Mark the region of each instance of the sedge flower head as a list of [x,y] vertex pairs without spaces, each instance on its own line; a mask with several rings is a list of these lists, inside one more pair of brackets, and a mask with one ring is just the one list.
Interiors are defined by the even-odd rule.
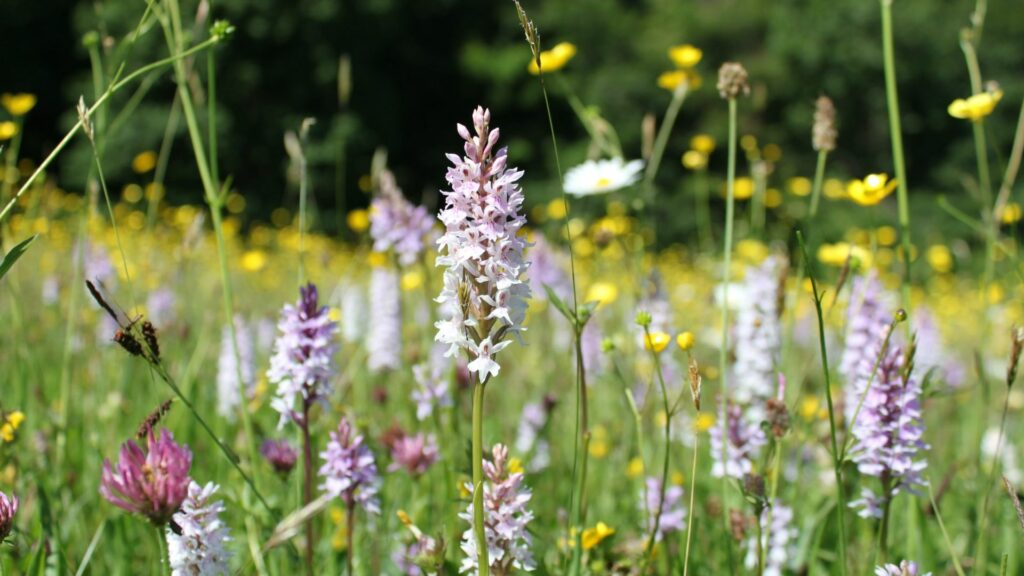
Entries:
[[[524,477],[523,472],[512,472],[509,467],[508,448],[498,443],[492,450],[492,459],[483,463],[485,480],[482,485],[483,491],[485,540],[488,548],[488,556],[492,573],[507,574],[516,570],[530,572],[537,567],[531,551],[532,537],[527,527],[535,515],[526,507],[533,495],[523,483]],[[459,573],[479,574],[477,540],[473,527],[474,519],[472,502],[459,516],[471,525],[463,534],[461,547],[466,556],[463,560]],[[471,494],[473,490],[472,483],[466,483],[466,488]]]
[[104,461],[100,486],[100,494],[111,503],[129,512],[142,515],[158,526],[166,523],[178,509],[187,495],[191,480],[189,473],[192,461],[192,454],[188,447],[175,442],[171,433],[163,429],[157,438],[150,429],[147,439],[147,450],[143,450],[131,439],[122,445],[118,462],[113,467],[108,459]]
[[10,496],[0,491],[0,543],[3,542],[13,529],[14,519],[17,513],[19,506],[19,499],[15,496]]
[[368,512],[378,514],[380,510],[377,497],[380,481],[377,468],[373,454],[365,444],[363,436],[357,434],[347,418],[342,418],[336,431],[330,433],[330,440],[325,451],[319,455],[325,461],[318,472],[324,481],[320,488],[325,492],[342,499],[348,507],[357,504]]
[[669,57],[678,68],[685,69],[691,68],[697,65],[702,60],[702,51],[698,48],[689,44],[683,44],[671,47],[668,51]]
[[490,112],[479,106],[473,113],[474,136],[464,125],[458,125],[458,131],[464,142],[464,156],[447,155],[452,164],[445,176],[451,190],[443,191],[445,206],[439,215],[446,232],[437,242],[440,254],[435,262],[445,268],[443,289],[436,301],[447,311],[447,318],[436,323],[438,342],[448,346],[447,356],[451,356],[461,349],[469,354],[468,369],[483,382],[501,370],[494,356],[510,343],[509,337],[521,338],[530,290],[525,274],[529,266],[522,256],[527,242],[519,233],[526,222],[522,209],[524,198],[518,184],[523,175],[522,171],[507,167],[507,148],[495,150],[500,131],[490,128]]
[[11,115],[16,117],[23,116],[33,109],[37,102],[37,98],[34,94],[26,93],[21,93],[13,94],[5,93],[0,98],[0,103]]
[[541,72],[553,72],[561,69],[575,56],[577,49],[574,44],[567,42],[560,42],[551,49],[540,53],[540,67],[538,68],[537,61],[534,57],[528,64],[528,70],[530,74],[537,75]]
[[868,174],[864,179],[850,181],[846,190],[848,197],[860,206],[871,206],[877,204],[894,191],[898,183],[896,179],[890,180],[886,174],[882,173]]
[[282,427],[289,421],[301,422],[303,410],[296,410],[297,400],[301,399],[304,406],[326,399],[331,390],[331,379],[335,372],[334,359],[337,324],[330,319],[328,307],[320,307],[316,286],[311,283],[300,289],[300,300],[294,305],[285,305],[278,324],[279,334],[267,376],[269,382],[277,384],[277,393],[270,405],[281,414],[278,427]]
[[985,92],[971,96],[966,99],[955,99],[948,107],[948,113],[954,118],[970,120],[976,122],[980,121],[992,113],[1003,96],[1002,90],[997,90],[990,92]]
[[229,562],[231,555],[226,545],[231,540],[229,530],[220,517],[225,508],[221,501],[211,501],[214,494],[220,487],[213,483],[202,486],[193,481],[188,488],[188,495],[173,518],[179,530],[174,530],[168,527],[166,533],[169,562],[173,576],[216,575],[229,575]]
[[627,162],[620,157],[595,161],[588,160],[582,164],[569,169],[565,174],[564,183],[564,189],[566,193],[578,197],[604,194],[630,186],[639,180],[644,164],[642,160],[634,160]]

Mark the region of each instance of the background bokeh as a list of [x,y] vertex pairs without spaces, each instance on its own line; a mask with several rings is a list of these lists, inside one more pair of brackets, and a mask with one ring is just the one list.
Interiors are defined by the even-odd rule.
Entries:
[[[368,198],[357,185],[377,147],[388,149],[389,161],[407,195],[435,206],[444,180],[443,153],[459,146],[453,124],[466,121],[476,103],[491,107],[516,164],[529,173],[529,203],[542,202],[555,196],[557,179],[539,83],[525,71],[529,55],[512,2],[360,0],[212,0],[200,36],[214,19],[228,19],[237,27],[234,37],[216,52],[222,170],[247,199],[244,219],[268,220],[273,207],[297,205],[297,184],[290,178],[282,135],[308,117],[317,118],[309,143],[314,202],[320,209],[319,229],[332,232],[340,227],[339,206],[366,205]],[[782,2],[763,0],[701,1],[568,0],[525,3],[548,48],[560,40],[574,42],[580,51],[561,74],[586,105],[593,106],[618,129],[626,156],[639,157],[643,114],[662,115],[671,95],[654,83],[659,73],[671,67],[665,49],[686,41],[704,49],[703,84],[684,104],[658,177],[662,200],[687,213],[691,204],[673,191],[685,189],[685,172],[678,160],[693,133],[706,132],[723,141],[725,108],[713,87],[717,65],[726,60],[741,60],[750,70],[754,91],[741,108],[741,132],[781,146],[783,157],[773,176],[776,187],[789,177],[813,172],[810,130],[814,98],[823,93],[835,99],[840,121],[840,148],[830,158],[830,177],[859,177],[869,172],[892,172],[886,119],[878,5],[874,2],[821,0]],[[969,0],[939,2],[897,1],[894,6],[897,64],[910,186],[917,210],[938,218],[935,195],[965,196],[963,179],[975,169],[969,126],[946,115],[948,102],[969,94],[968,74],[957,40],[975,4]],[[3,91],[38,93],[39,104],[26,128],[22,156],[42,159],[74,120],[73,104],[80,94],[95,100],[89,54],[82,41],[95,32],[120,39],[132,31],[146,5],[142,1],[6,0],[0,4],[0,37],[5,38]],[[1024,86],[1019,42],[1024,33],[1024,13],[1014,1],[990,1],[980,54],[983,79],[999,82],[1007,97],[987,125],[998,175],[1016,122],[1017,105]],[[160,149],[175,93],[167,73],[155,77],[130,120],[107,136],[103,165],[113,190],[140,179],[130,167],[137,152]],[[167,177],[167,198],[174,203],[202,201],[184,122],[178,122]],[[554,116],[565,166],[582,161],[588,152],[585,133],[562,95],[561,82],[551,82]],[[89,162],[89,150],[84,140],[57,162],[57,179],[67,189],[81,188]],[[128,60],[128,70],[167,54],[158,28],[144,33]],[[691,216],[669,219],[659,240],[681,240],[693,229]],[[343,103],[339,94],[339,63],[346,57],[351,63],[351,97]],[[114,97],[111,111],[122,109],[134,93],[130,88]],[[723,171],[725,157],[721,151],[711,157],[711,173]],[[108,67],[115,55],[101,48],[101,58]],[[193,63],[205,75],[206,58]]]

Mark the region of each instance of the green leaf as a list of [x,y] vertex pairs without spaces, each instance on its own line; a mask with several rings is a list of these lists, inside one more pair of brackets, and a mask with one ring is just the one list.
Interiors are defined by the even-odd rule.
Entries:
[[555,292],[550,285],[544,283],[543,285],[549,300],[562,315],[575,327],[576,322],[576,316],[566,304]]
[[2,279],[7,272],[24,253],[32,242],[36,239],[37,235],[33,235],[15,246],[11,251],[4,255],[2,261],[0,261],[0,279]]

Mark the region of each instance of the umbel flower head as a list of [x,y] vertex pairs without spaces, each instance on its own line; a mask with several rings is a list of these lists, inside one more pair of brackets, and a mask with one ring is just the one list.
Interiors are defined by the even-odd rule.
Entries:
[[634,160],[627,162],[620,157],[595,161],[589,160],[568,170],[565,175],[563,187],[566,193],[580,197],[608,193],[634,184],[640,177],[644,164],[642,160]]
[[229,574],[229,562],[231,554],[225,546],[231,539],[228,528],[219,518],[225,508],[221,501],[211,502],[214,493],[220,488],[215,483],[207,483],[204,487],[192,481],[188,488],[188,495],[173,518],[180,530],[176,531],[168,527],[166,533],[169,561],[173,576],[209,576]]
[[[526,525],[533,519],[533,513],[526,507],[533,494],[523,483],[524,473],[509,470],[508,448],[498,443],[492,450],[492,460],[483,462],[485,480],[483,484],[483,497],[485,534],[491,571],[496,574],[509,574],[514,570],[533,571],[536,567],[530,548],[533,542]],[[466,555],[460,569],[460,573],[478,574],[478,554],[477,543],[473,529],[473,507],[472,503],[458,516],[470,523],[470,527],[463,534],[461,548]],[[472,493],[473,485],[467,482],[467,489]]]
[[147,436],[147,451],[130,440],[122,445],[119,459],[115,467],[108,460],[104,461],[100,487],[100,494],[111,503],[129,512],[144,516],[156,525],[164,525],[178,509],[187,495],[190,481],[189,473],[192,461],[192,454],[188,447],[175,442],[171,433],[166,430],[161,430],[159,437],[155,437],[151,428]]
[[337,326],[329,317],[327,307],[319,307],[317,287],[311,283],[300,289],[301,297],[295,305],[285,305],[278,326],[280,332],[267,376],[269,381],[277,384],[277,393],[270,405],[281,414],[278,427],[282,427],[289,421],[301,422],[302,410],[296,411],[296,400],[301,398],[304,407],[324,398],[331,392],[330,380],[335,373],[334,360]]
[[14,519],[19,507],[19,499],[15,496],[8,497],[5,493],[0,492],[0,543],[3,542],[13,529]]
[[530,288],[524,277],[528,265],[522,257],[526,242],[519,234],[526,221],[522,213],[523,195],[517,184],[524,172],[507,167],[507,149],[494,150],[500,131],[490,128],[490,112],[479,106],[473,113],[474,135],[463,125],[458,125],[458,132],[465,141],[463,157],[447,155],[452,164],[445,177],[452,190],[442,191],[446,205],[439,215],[446,231],[438,241],[440,253],[436,265],[445,267],[443,288],[437,300],[450,315],[447,319],[437,322],[436,340],[448,346],[447,356],[451,356],[461,349],[468,353],[470,360],[467,368],[483,382],[499,373],[500,367],[494,356],[509,344],[508,336],[518,336],[522,330]]
[[320,469],[319,473],[324,479],[321,489],[343,500],[348,507],[357,504],[368,512],[376,514],[380,512],[377,496],[380,481],[376,464],[372,453],[365,444],[363,436],[355,434],[352,426],[347,418],[342,418],[336,431],[330,434],[331,439],[321,457],[325,462]]
[[926,482],[920,473],[928,466],[920,454],[929,448],[923,441],[924,427],[922,422],[921,387],[913,377],[904,370],[904,355],[898,347],[891,345],[881,352],[882,357],[875,380],[867,392],[862,408],[851,429],[855,440],[850,454],[862,475],[880,478],[884,494],[878,495],[868,487],[863,488],[861,498],[849,504],[863,517],[882,518],[883,504],[901,491],[912,491]]
[[425,248],[425,241],[431,233],[433,221],[425,207],[415,206],[405,198],[401,190],[397,185],[393,174],[385,168],[378,174],[378,194],[371,203],[370,214],[370,235],[374,242],[373,249],[378,252],[394,251],[403,266],[408,266],[418,261]]

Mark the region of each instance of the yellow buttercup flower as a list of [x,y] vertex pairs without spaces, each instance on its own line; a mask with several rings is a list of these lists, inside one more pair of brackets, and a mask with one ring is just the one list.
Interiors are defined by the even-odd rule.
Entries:
[[843,267],[846,263],[848,258],[859,263],[865,268],[869,268],[873,262],[871,252],[864,248],[844,242],[833,244],[823,244],[819,249],[817,253],[818,260],[824,264],[839,267]]
[[811,395],[807,395],[802,398],[800,405],[799,412],[801,416],[805,421],[810,422],[814,420],[820,406],[820,400],[815,396]]
[[898,232],[893,226],[881,226],[876,231],[877,240],[879,245],[884,246],[894,246],[898,239]]
[[701,412],[694,421],[693,426],[696,431],[701,432],[705,432],[711,429],[715,423],[715,417],[713,414],[706,412]]
[[887,175],[883,173],[870,174],[861,180],[854,180],[849,183],[847,187],[847,193],[853,201],[862,206],[870,206],[878,204],[896,188],[897,184],[897,179],[889,180]]
[[267,262],[267,254],[261,250],[248,250],[243,255],[241,259],[241,265],[244,270],[251,272],[257,272],[263,269]]
[[37,98],[34,94],[24,93],[16,94],[3,94],[0,98],[0,104],[13,116],[23,116],[33,109],[37,102]]
[[695,344],[695,337],[693,333],[689,331],[685,331],[676,336],[676,341],[677,345],[681,350],[686,351],[690,350]]
[[677,67],[684,69],[692,68],[702,60],[702,51],[694,46],[689,44],[684,44],[671,47],[668,51],[669,58],[674,62]]
[[803,197],[810,195],[813,187],[812,181],[808,178],[804,177],[792,177],[787,182],[787,188],[790,193],[796,196]]
[[716,143],[713,137],[707,134],[697,134],[690,139],[690,147],[694,150],[709,155],[715,149]]
[[1004,207],[999,216],[1000,221],[1004,224],[1009,225],[1019,222],[1024,214],[1024,210],[1020,204],[1015,202],[1011,202]]
[[554,220],[560,220],[566,217],[566,204],[564,200],[560,198],[550,201],[547,205],[547,210],[546,208],[547,217]]
[[509,459],[508,464],[508,471],[512,474],[523,473],[524,469],[522,465],[522,461],[518,458],[514,457]]
[[346,218],[349,228],[355,232],[360,233],[368,229],[370,223],[368,210],[362,209],[357,209],[349,212]]
[[592,457],[596,459],[602,459],[607,456],[609,449],[607,442],[602,439],[595,439],[590,443],[589,452]]
[[[753,180],[748,177],[740,177],[735,179],[733,192],[735,200],[745,200],[751,198],[753,195],[755,187]],[[727,187],[723,187],[723,197],[728,193]]]
[[588,528],[583,531],[581,537],[584,550],[589,550],[597,546],[603,540],[615,534],[615,530],[602,522],[598,522],[594,528]]
[[644,470],[644,465],[643,460],[639,457],[635,457],[628,462],[626,474],[628,478],[636,478],[643,474]]
[[424,280],[423,275],[419,270],[412,270],[403,274],[401,278],[401,289],[405,292],[409,292],[415,290],[423,285]]
[[12,442],[15,437],[15,433],[25,418],[24,414],[20,411],[14,411],[7,414],[4,423],[0,427],[0,438],[5,442]]
[[708,159],[707,154],[697,150],[689,150],[682,155],[681,162],[684,167],[691,170],[701,170],[707,167]]
[[372,267],[376,268],[385,266],[388,262],[387,254],[383,252],[373,251],[367,257],[367,263]]
[[669,91],[674,91],[680,84],[686,83],[689,90],[697,90],[702,84],[702,77],[693,70],[685,69],[679,69],[677,70],[667,71],[660,74],[657,80],[658,86]]
[[764,205],[768,208],[776,208],[782,205],[783,198],[781,192],[775,188],[769,188],[765,190]]
[[671,341],[671,336],[664,332],[653,332],[645,335],[644,344],[646,350],[652,350],[657,353],[662,352],[668,345]]
[[531,59],[528,66],[529,74],[538,75],[542,69],[545,72],[551,72],[556,71],[562,68],[573,58],[577,51],[576,46],[568,42],[561,42],[551,49],[540,53],[540,70],[538,68],[536,59]]
[[613,303],[619,295],[619,291],[616,285],[608,282],[597,282],[588,289],[585,299],[586,302],[598,302],[603,305],[607,305]]
[[947,246],[941,244],[937,244],[929,247],[926,252],[925,256],[927,261],[934,271],[940,273],[947,273],[951,271],[953,266],[953,258],[951,252]]
[[16,123],[11,121],[4,121],[0,123],[0,141],[8,140],[15,136],[18,132],[18,128]]
[[155,168],[157,161],[157,156],[155,152],[151,151],[145,151],[138,154],[133,158],[131,166],[133,171],[139,174],[143,174],[151,171]]
[[948,113],[955,118],[962,119],[967,119],[976,122],[991,114],[1002,97],[1003,93],[1000,89],[993,92],[986,92],[973,95],[966,99],[956,99],[948,106]]

